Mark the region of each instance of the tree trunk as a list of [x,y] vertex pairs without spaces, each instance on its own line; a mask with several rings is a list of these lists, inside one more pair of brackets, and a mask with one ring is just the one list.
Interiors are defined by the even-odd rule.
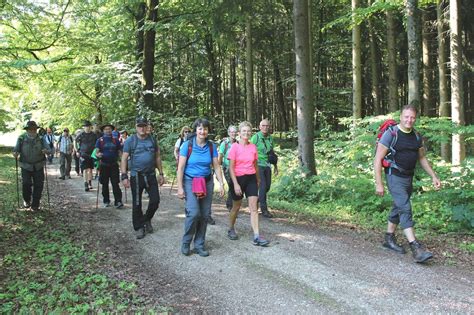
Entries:
[[246,102],[247,100],[246,109],[247,107],[246,119],[253,124],[257,123],[255,120],[254,109],[254,89],[253,66],[252,38],[251,30],[252,32],[251,19],[249,16],[246,20]]
[[434,117],[436,112],[434,103],[433,92],[432,94],[434,83],[434,67],[432,55],[431,50],[433,38],[432,18],[431,17],[432,7],[426,7],[422,12],[422,49],[423,71],[423,115],[430,117]]
[[285,109],[284,92],[283,85],[281,77],[280,69],[275,55],[272,61],[275,79],[276,98],[276,102],[279,115],[278,115],[281,119],[283,123],[282,129],[285,131],[289,130],[289,121],[288,116]]
[[143,60],[142,73],[142,85],[143,105],[145,109],[158,111],[154,106],[153,88],[154,84],[154,71],[155,59],[154,55],[155,47],[155,38],[156,34],[155,29],[155,24],[157,21],[157,12],[158,0],[147,0],[146,7],[147,5],[146,16],[144,38]]
[[406,0],[407,29],[408,49],[408,103],[417,107],[420,105],[420,84],[419,61],[419,42],[417,30],[418,24],[417,22],[418,0]]
[[[438,0],[437,7],[437,23],[438,45],[438,62],[439,84],[439,117],[450,117],[449,94],[447,80],[448,73],[447,64],[446,46],[445,23],[445,18],[443,15],[443,0]],[[441,156],[444,161],[449,162],[451,157],[451,148],[448,142],[441,142]]]
[[[462,90],[463,86],[462,81],[462,63],[461,40],[459,24],[459,4],[458,0],[450,0],[449,5],[450,23],[450,45],[451,51],[450,55],[451,75],[451,114],[453,123],[458,126],[464,125],[464,115],[462,97]],[[453,134],[452,139],[452,165],[457,168],[465,158],[465,146],[463,137],[459,134]]]
[[294,22],[295,42],[296,64],[296,91],[297,113],[298,139],[298,149],[300,164],[304,173],[308,175],[316,175],[314,148],[314,105],[312,101],[311,71],[310,60],[310,53],[309,40],[310,30],[308,22],[308,0],[294,0]]
[[[378,50],[377,40],[373,23],[371,18],[369,18],[368,22],[370,41],[370,54],[371,76],[371,92],[375,114],[378,115],[382,114],[381,102],[380,79],[380,72],[381,74],[379,63],[380,58]],[[368,4],[371,5],[373,1],[369,0]]]
[[389,112],[396,112],[399,108],[398,84],[397,63],[397,55],[395,23],[395,10],[388,10],[386,14],[387,30],[387,45],[388,77],[388,82],[389,104],[388,108]]
[[236,60],[235,56],[232,56],[230,62],[230,79],[231,101],[231,115],[229,118],[230,121],[234,121],[236,120],[237,108],[238,103],[237,100],[237,88],[236,67]]
[[[355,119],[362,118],[362,78],[361,55],[361,34],[360,25],[354,25],[352,31],[352,60],[353,82],[353,118]],[[359,0],[352,0],[352,9],[354,15],[354,10],[359,7]],[[355,19],[353,16],[353,22],[355,24]]]
[[218,68],[216,63],[216,59],[214,51],[214,43],[211,33],[207,33],[205,39],[205,46],[208,59],[209,67],[209,73],[211,77],[211,98],[212,104],[211,113],[217,113],[217,115],[222,115],[222,110],[219,89],[221,83],[220,80]]

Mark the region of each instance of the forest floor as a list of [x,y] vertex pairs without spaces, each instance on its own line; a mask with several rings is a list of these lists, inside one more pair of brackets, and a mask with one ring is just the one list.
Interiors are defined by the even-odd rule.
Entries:
[[183,202],[176,197],[176,191],[168,184],[161,187],[161,205],[152,221],[155,231],[141,240],[136,240],[131,221],[131,195],[128,189],[126,208],[118,210],[113,207],[103,208],[99,194],[99,206],[96,211],[97,180],[93,192],[84,192],[82,178],[77,176],[65,181],[58,179],[57,165],[49,165],[48,170],[52,209],[48,224],[63,224],[73,227],[73,238],[88,245],[90,250],[102,253],[103,272],[113,278],[136,283],[146,305],[169,306],[174,312],[289,313],[474,313],[474,280],[473,255],[466,254],[447,261],[440,252],[451,246],[440,241],[433,260],[426,264],[414,264],[410,253],[399,255],[383,249],[381,245],[381,234],[335,225],[291,222],[282,212],[274,219],[259,218],[261,233],[272,242],[268,248],[254,247],[251,242],[250,216],[246,208],[238,217],[236,228],[240,238],[233,242],[226,237],[228,213],[221,200],[216,197],[212,210],[217,225],[208,226],[206,244],[211,256],[203,258],[195,254],[187,257],[180,254],[180,242],[183,230],[184,211]]

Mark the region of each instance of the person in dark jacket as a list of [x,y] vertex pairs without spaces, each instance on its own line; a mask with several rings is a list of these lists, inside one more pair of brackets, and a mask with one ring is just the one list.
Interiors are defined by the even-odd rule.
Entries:
[[27,132],[19,137],[13,150],[13,154],[16,159],[19,158],[21,170],[22,184],[22,194],[24,202],[23,204],[25,208],[30,208],[34,211],[38,211],[40,207],[40,201],[42,194],[44,183],[44,170],[46,158],[45,155],[51,154],[50,146],[44,139],[44,138],[38,135],[38,126],[35,121],[28,121],[24,128]]
[[102,191],[104,207],[110,207],[109,184],[109,179],[111,183],[114,197],[114,206],[119,209],[123,207],[122,198],[122,192],[119,185],[120,180],[118,160],[122,150],[122,146],[118,138],[113,137],[112,131],[115,127],[110,124],[106,124],[101,127],[101,131],[103,132],[103,136],[98,139],[95,146],[97,150],[96,156],[100,159],[99,166],[99,180],[102,185]]
[[85,121],[83,125],[84,130],[76,139],[76,147],[79,149],[76,156],[80,157],[81,165],[82,173],[83,171],[85,191],[88,191],[92,189],[92,171],[94,167],[94,162],[92,158],[92,153],[95,147],[97,139],[97,135],[91,129],[92,125],[90,121]]

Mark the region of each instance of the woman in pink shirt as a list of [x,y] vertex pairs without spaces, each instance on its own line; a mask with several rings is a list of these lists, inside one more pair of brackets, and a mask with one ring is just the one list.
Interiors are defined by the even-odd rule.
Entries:
[[230,214],[230,227],[228,233],[229,239],[234,240],[238,239],[234,226],[236,221],[237,215],[240,209],[244,193],[248,199],[248,203],[251,215],[251,225],[254,233],[253,240],[253,244],[257,246],[266,246],[270,243],[259,235],[258,213],[257,209],[259,177],[257,164],[258,158],[257,147],[249,141],[252,131],[252,125],[245,121],[239,124],[239,130],[240,140],[232,145],[228,155],[228,160],[230,161],[229,170],[232,181],[230,184],[230,191],[232,196],[233,204]]

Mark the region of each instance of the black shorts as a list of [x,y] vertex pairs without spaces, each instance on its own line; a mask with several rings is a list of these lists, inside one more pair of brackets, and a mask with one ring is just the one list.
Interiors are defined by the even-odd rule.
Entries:
[[80,161],[81,170],[89,169],[93,169],[94,167],[94,160],[90,157],[82,157],[81,156]]
[[249,175],[237,176],[237,181],[239,184],[241,188],[242,194],[241,196],[237,196],[234,189],[233,182],[229,184],[230,188],[230,192],[233,200],[237,201],[243,199],[243,197],[244,193],[247,198],[253,196],[258,196],[258,190],[257,179],[256,174],[251,174]]

